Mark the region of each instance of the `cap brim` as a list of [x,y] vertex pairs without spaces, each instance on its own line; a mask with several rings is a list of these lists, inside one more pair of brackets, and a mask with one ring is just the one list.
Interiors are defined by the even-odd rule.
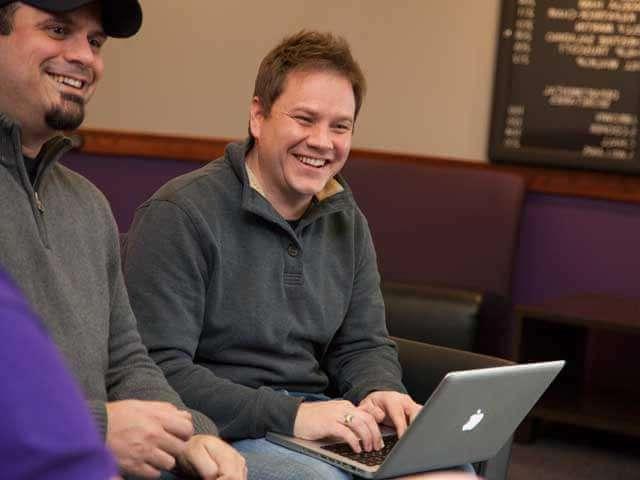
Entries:
[[[113,37],[124,38],[132,36],[138,32],[142,23],[142,10],[138,0],[101,0],[102,18],[102,25],[105,33],[109,36]],[[24,3],[45,11],[60,13],[72,11],[97,0],[20,0]],[[15,0],[0,0],[0,6],[10,3]]]

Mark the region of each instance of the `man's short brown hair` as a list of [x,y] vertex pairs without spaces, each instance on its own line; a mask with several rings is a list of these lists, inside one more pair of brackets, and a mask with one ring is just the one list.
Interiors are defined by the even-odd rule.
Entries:
[[0,8],[0,35],[8,35],[12,32],[13,28],[14,14],[18,7],[17,1],[1,7]]
[[303,30],[286,38],[266,55],[260,65],[255,82],[254,97],[258,97],[266,115],[269,115],[273,104],[282,93],[288,73],[292,71],[318,70],[323,71],[334,71],[345,76],[351,82],[355,100],[354,120],[357,117],[365,94],[366,84],[364,76],[358,64],[352,56],[348,43],[344,38],[328,33]]

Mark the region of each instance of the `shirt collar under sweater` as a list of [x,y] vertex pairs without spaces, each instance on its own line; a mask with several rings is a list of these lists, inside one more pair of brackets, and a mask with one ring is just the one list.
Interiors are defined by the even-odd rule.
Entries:
[[[243,142],[227,144],[224,156],[225,161],[229,163],[242,185],[242,207],[245,209],[284,226],[285,224],[290,228],[289,224],[282,218],[265,198],[255,180],[247,170],[245,163],[245,156],[255,143],[249,138]],[[313,198],[312,203],[301,218],[296,230],[314,222],[317,218],[353,207],[354,203],[352,193],[343,177],[338,174],[332,179],[322,191]]]

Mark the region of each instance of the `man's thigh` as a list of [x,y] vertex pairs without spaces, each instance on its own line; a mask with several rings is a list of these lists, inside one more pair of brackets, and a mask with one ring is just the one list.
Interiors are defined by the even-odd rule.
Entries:
[[[323,479],[347,480],[351,478],[350,474],[307,456],[301,455],[278,446],[269,444],[284,451],[289,457],[288,453],[304,457],[303,461],[304,465],[294,463],[290,457],[286,461],[288,465],[284,466],[279,452],[274,452],[270,449],[259,454],[251,450],[260,449],[260,445],[248,446],[249,451],[245,452],[239,449],[247,461],[248,475],[249,480],[283,480],[309,478],[316,480]],[[444,469],[426,473],[440,473],[455,472],[475,474],[475,470],[468,464],[452,469]],[[184,480],[183,478],[169,472],[163,472],[159,480]],[[320,464],[309,466],[308,460]],[[127,480],[142,480],[132,477],[127,477]],[[415,479],[419,479],[422,475],[416,475]],[[243,442],[255,441],[257,440],[244,440]]]
[[[233,444],[246,460],[249,480],[350,480],[351,476],[325,463],[307,456],[296,453],[269,443],[263,439],[257,440],[244,440],[239,442],[242,448],[238,448],[237,444]],[[159,480],[193,480],[193,477],[181,476],[175,473],[163,471]],[[139,477],[128,476],[124,480],[143,480]],[[246,445],[250,442],[265,443],[269,445]]]
[[[249,439],[238,441],[232,444],[247,460],[250,480],[304,479],[319,480],[353,480],[361,477],[353,477],[349,473],[307,455],[301,454],[272,443],[263,439]],[[464,464],[457,467],[447,468],[424,473],[463,473],[476,474],[472,464]],[[252,461],[257,466],[252,469]],[[252,460],[250,454],[256,455]]]
[[272,443],[263,438],[259,439],[246,439],[231,443],[247,460],[249,479],[262,480],[292,480],[296,479],[323,480],[349,480],[353,477],[348,473],[312,457],[298,453]]

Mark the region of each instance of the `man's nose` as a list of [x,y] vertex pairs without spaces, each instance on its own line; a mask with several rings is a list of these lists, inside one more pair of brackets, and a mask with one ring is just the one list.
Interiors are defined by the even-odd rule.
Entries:
[[312,129],[308,138],[308,144],[313,147],[318,149],[329,150],[333,148],[333,144],[330,130],[328,126],[320,124],[315,124]]
[[67,41],[64,57],[68,62],[81,65],[90,69],[92,68],[96,59],[96,54],[93,49],[87,38],[82,36],[73,36],[75,37],[68,38]]

